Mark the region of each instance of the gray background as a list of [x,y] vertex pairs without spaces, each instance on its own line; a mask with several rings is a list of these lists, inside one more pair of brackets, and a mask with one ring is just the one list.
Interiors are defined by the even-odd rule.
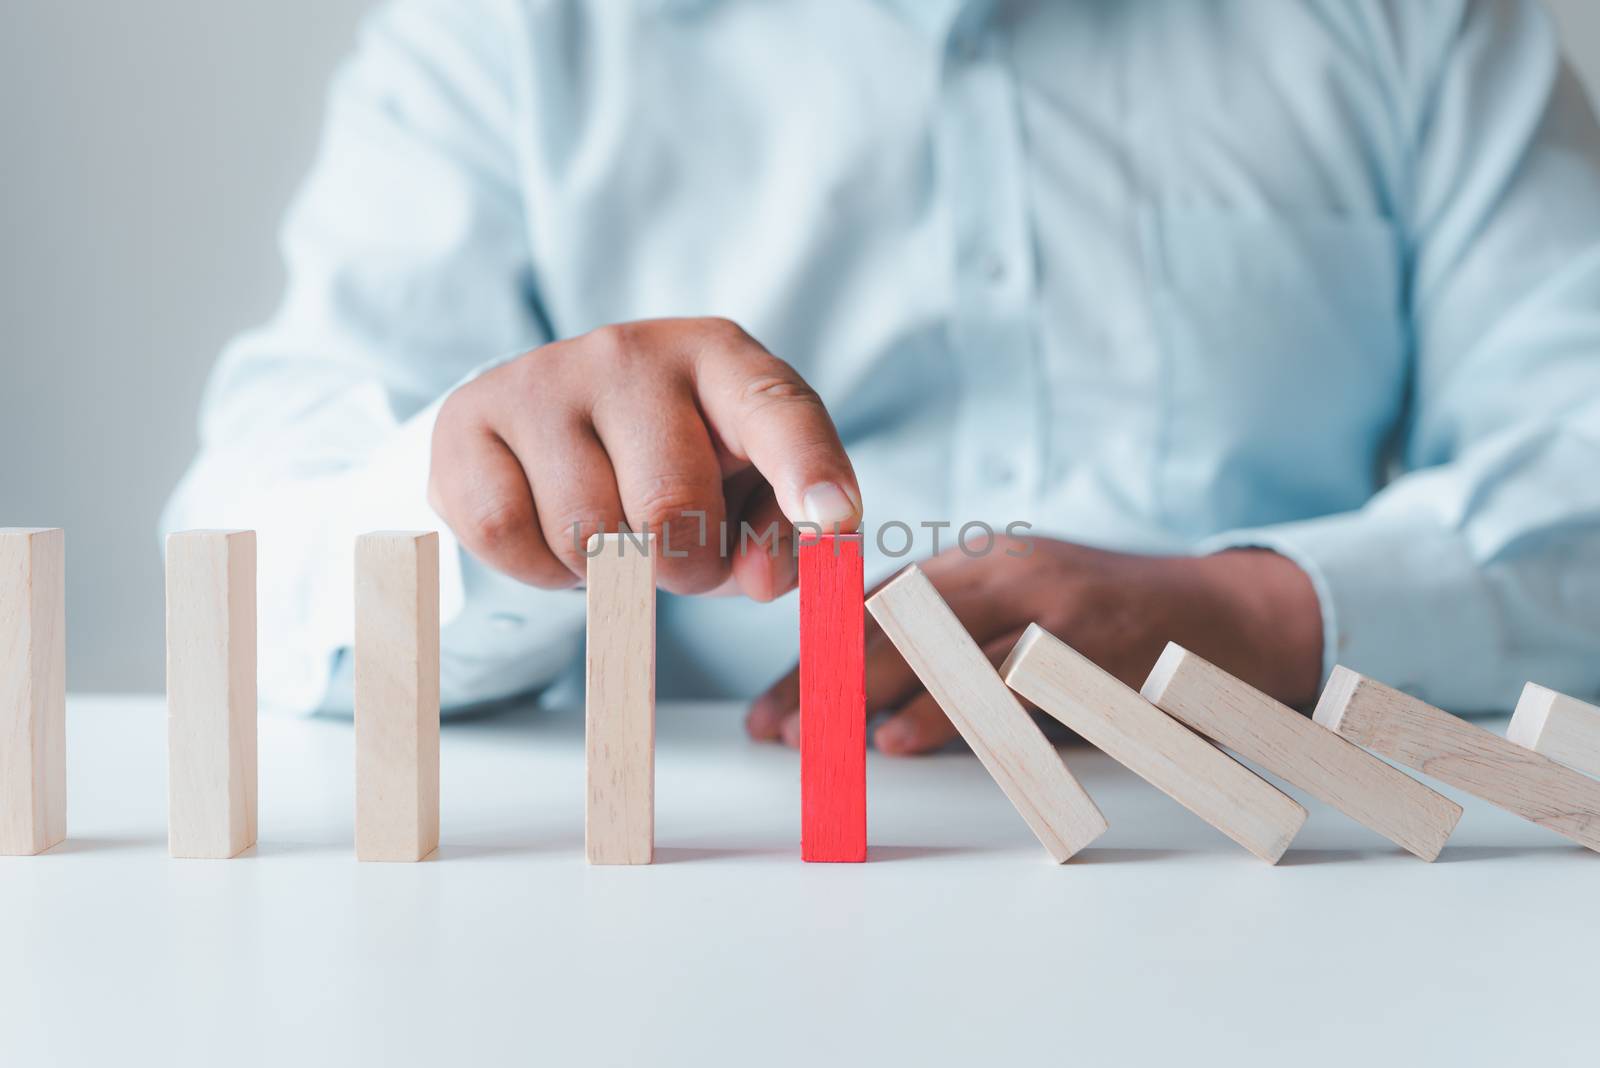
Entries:
[[[160,690],[163,678],[161,575],[155,528],[159,510],[194,447],[194,416],[205,375],[227,337],[271,312],[281,283],[274,242],[276,223],[314,148],[325,87],[370,0],[141,0],[137,3],[0,0],[0,360],[0,524],[65,526],[69,545],[69,680],[74,690]],[[1592,89],[1600,86],[1600,5],[1593,0],[1551,0],[1573,58]]]

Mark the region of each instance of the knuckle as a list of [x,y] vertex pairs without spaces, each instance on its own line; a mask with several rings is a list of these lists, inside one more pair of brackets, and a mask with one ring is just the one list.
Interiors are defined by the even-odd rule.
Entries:
[[538,347],[506,366],[514,384],[523,394],[537,396],[543,391],[535,387],[549,383],[552,375],[560,374],[572,364],[576,355],[574,343],[569,341],[557,341]]
[[595,509],[577,509],[557,514],[547,523],[546,539],[552,551],[565,562],[569,564],[587,559],[584,552],[589,536],[598,533],[614,532],[617,525],[602,511]]
[[586,364],[592,366],[596,361],[608,367],[620,367],[632,362],[641,348],[640,325],[632,323],[615,323],[599,327],[582,336],[579,340]]
[[528,502],[509,495],[494,495],[476,504],[465,519],[465,529],[460,532],[470,545],[491,556],[498,555],[513,547],[525,537],[532,520],[532,509]]
[[711,513],[713,507],[702,487],[696,481],[674,476],[659,476],[638,488],[632,496],[630,513],[652,530],[659,530],[665,526],[685,524],[697,526],[697,518],[687,515],[692,512]]
[[820,406],[821,402],[818,393],[786,365],[780,365],[781,369],[758,373],[746,381],[741,388],[740,399],[747,410],[754,412],[775,405],[799,404]]
[[449,440],[467,431],[481,421],[475,395],[479,391],[482,378],[468,383],[450,393],[441,405],[434,424],[433,439],[436,444],[442,440]]
[[697,319],[697,327],[708,341],[725,344],[744,344],[753,343],[753,339],[745,329],[736,322],[728,318],[714,316]]

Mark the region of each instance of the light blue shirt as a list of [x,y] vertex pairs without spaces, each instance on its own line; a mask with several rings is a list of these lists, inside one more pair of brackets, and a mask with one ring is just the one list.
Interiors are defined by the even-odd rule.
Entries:
[[[829,404],[860,474],[870,529],[896,519],[920,529],[919,554],[931,549],[930,521],[1030,522],[1035,533],[1140,552],[1189,553],[1243,544],[1275,547],[1310,572],[1322,604],[1329,666],[1338,661],[1460,711],[1508,707],[1526,678],[1584,696],[1600,691],[1600,134],[1541,8],[1519,0],[1047,0],[966,4],[928,0],[401,0],[374,17],[333,89],[321,155],[284,228],[289,287],[279,313],[227,350],[205,400],[202,450],[165,516],[166,527],[243,526],[259,529],[263,699],[293,710],[346,701],[342,652],[351,641],[351,540],[364,529],[443,526],[425,502],[429,434],[439,398],[493,361],[614,321],[683,314],[729,316],[802,371]],[[540,687],[576,655],[582,597],[523,588],[473,562],[443,530],[444,699],[456,705]],[[767,607],[726,598],[664,602],[661,665],[704,691],[752,692],[793,662],[793,597]],[[869,546],[869,580],[905,563]]]

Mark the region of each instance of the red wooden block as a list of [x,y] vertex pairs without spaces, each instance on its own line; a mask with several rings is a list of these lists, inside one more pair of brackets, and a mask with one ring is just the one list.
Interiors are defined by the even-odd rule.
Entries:
[[799,551],[801,791],[802,808],[802,860],[812,862],[863,862],[866,858],[866,821],[863,567],[860,535],[801,534]]

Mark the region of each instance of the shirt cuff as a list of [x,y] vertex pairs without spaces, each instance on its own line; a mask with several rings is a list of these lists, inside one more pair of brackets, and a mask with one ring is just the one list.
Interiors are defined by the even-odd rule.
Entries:
[[[440,540],[441,708],[451,710],[502,699],[547,685],[577,654],[582,633],[584,596],[576,591],[534,589],[494,571],[470,556],[427,500],[433,430],[446,398],[467,383],[513,357],[483,364],[428,407],[397,428],[349,481],[343,505],[342,559],[351,559],[349,532],[380,529],[435,530]],[[340,622],[340,638],[326,646],[336,651],[317,709],[326,712],[348,712],[354,703],[349,657],[338,658],[353,628],[353,619]]]
[[1480,569],[1465,540],[1428,513],[1366,510],[1225,533],[1199,543],[1196,553],[1208,554],[1235,548],[1260,548],[1274,551],[1298,565],[1310,577],[1320,604],[1324,632],[1323,677],[1338,663],[1434,703],[1460,703],[1467,694],[1493,694],[1502,645]]
[[440,620],[443,625],[456,617],[465,605],[460,545],[450,529],[428,503],[427,487],[431,465],[432,432],[447,394],[402,424],[351,481],[345,503],[348,523],[338,525],[346,530],[385,530],[436,531],[439,538]]
[[456,382],[432,403],[401,424],[353,478],[346,501],[347,529],[436,531],[439,539],[441,626],[449,623],[462,613],[465,602],[465,583],[463,573],[463,549],[446,522],[428,504],[432,438],[439,413],[447,399],[462,387],[516,357],[515,352],[484,363]]

